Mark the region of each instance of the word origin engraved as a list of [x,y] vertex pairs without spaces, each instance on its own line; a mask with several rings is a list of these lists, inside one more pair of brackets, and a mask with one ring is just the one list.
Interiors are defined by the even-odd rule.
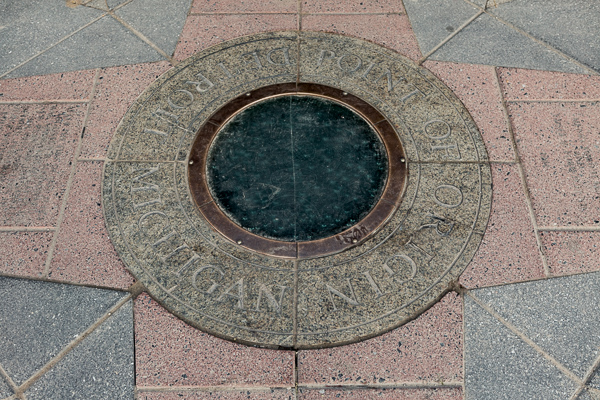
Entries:
[[[177,65],[150,85],[126,114],[112,140],[104,172],[102,202],[109,234],[126,267],[159,303],[194,327],[229,340],[264,347],[301,349],[341,345],[377,335],[415,318],[447,292],[473,257],[485,231],[491,204],[491,176],[485,147],[474,122],[456,96],[430,72],[397,53],[373,43],[333,34],[294,31],[265,33],[238,38],[204,50]],[[294,137],[294,126],[268,140],[281,144],[277,153],[246,148],[246,153],[228,155],[236,161],[219,172],[227,192],[228,175],[257,167],[268,172],[239,192],[239,202],[250,217],[273,206],[270,235],[248,229],[224,212],[210,185],[209,172],[219,133],[237,134],[236,127],[224,129],[241,112],[268,99],[282,99],[289,104],[319,104],[320,116],[304,116],[296,122],[325,121],[336,108],[345,110],[344,119],[356,115],[374,138],[350,160],[334,161],[332,143],[355,143],[357,139],[334,136],[311,147],[310,157],[319,150],[330,163],[322,171],[341,165],[341,170],[330,175],[350,184],[343,190],[327,187],[325,175],[309,176],[316,159],[311,159],[303,168],[298,147],[311,136]],[[355,207],[367,193],[373,200],[362,215],[340,229],[318,236],[319,225],[339,220],[335,200]],[[293,228],[290,239],[277,238],[283,216],[290,222],[306,216],[294,213],[294,201],[300,201],[315,222],[301,240]],[[366,193],[367,174],[358,179],[356,171],[364,157],[374,157],[383,173],[377,190]],[[334,192],[326,207],[311,198],[295,195],[301,182]],[[337,126],[341,116],[307,129],[305,135],[324,137],[323,126]],[[284,110],[273,115],[260,115],[254,120],[286,124]],[[296,197],[285,203],[291,189]]]

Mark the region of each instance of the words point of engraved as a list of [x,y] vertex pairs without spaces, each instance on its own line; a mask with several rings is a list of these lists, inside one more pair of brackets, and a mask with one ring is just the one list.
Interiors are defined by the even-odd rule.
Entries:
[[[409,321],[435,303],[468,265],[481,241],[490,212],[491,180],[486,151],[479,133],[468,112],[452,92],[431,73],[389,49],[357,39],[322,33],[276,32],[243,37],[214,46],[178,64],[150,86],[126,113],[111,143],[103,177],[103,205],[108,230],[115,247],[128,268],[158,302],[191,325],[218,336],[243,343],[274,348],[312,348],[341,345],[378,335]],[[372,209],[326,237],[281,240],[234,222],[210,189],[211,179],[208,175],[210,149],[221,131],[244,109],[276,96],[323,98],[349,109],[350,115],[359,115],[374,131],[385,154],[385,186],[371,191]],[[235,154],[241,161],[218,170],[227,185],[227,171],[268,163],[269,174],[250,175],[256,184],[240,194],[241,204],[274,204],[276,197],[292,192],[291,202],[306,201],[304,213],[336,219],[335,212],[312,206],[297,190],[302,166],[289,166],[289,153],[266,153]],[[358,201],[367,172],[327,203]],[[360,166],[351,160],[330,161],[342,168],[332,176],[346,182]],[[279,220],[279,213],[289,213],[289,207],[273,208],[272,221]],[[336,152],[325,143],[317,147],[328,157]],[[315,186],[325,183],[309,176],[307,183]],[[292,134],[290,152],[300,148]],[[296,186],[290,186],[288,175],[296,178]],[[354,141],[332,134],[337,141]],[[336,189],[324,185],[329,194]]]

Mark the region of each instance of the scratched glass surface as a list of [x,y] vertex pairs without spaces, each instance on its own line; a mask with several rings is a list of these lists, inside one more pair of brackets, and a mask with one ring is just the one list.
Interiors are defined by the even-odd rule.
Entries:
[[384,188],[387,177],[387,158],[385,147],[377,134],[365,120],[350,109],[330,100],[313,96],[290,95],[268,99],[253,105],[239,113],[222,128],[211,146],[207,163],[207,176],[210,190],[218,205],[229,218],[243,228],[255,234],[284,241],[308,241],[332,236],[354,225],[366,216],[377,202]]

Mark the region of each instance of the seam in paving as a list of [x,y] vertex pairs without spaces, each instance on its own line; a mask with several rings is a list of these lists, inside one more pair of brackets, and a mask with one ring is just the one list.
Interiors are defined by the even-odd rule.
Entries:
[[76,161],[83,162],[105,162],[107,158],[101,157],[97,158],[80,158]]
[[516,327],[506,320],[488,305],[475,296],[472,292],[467,292],[467,295],[477,304],[495,318],[513,333],[535,350],[546,359],[550,362],[565,375],[579,385],[583,384],[583,381],[572,372],[534,342]]
[[462,360],[461,364],[462,368],[462,385],[463,398],[466,398],[466,333],[466,322],[465,297],[469,290],[465,288],[459,284],[462,289],[458,293],[459,297],[461,301],[462,323]]
[[52,368],[72,350],[117,311],[127,302],[131,299],[131,295],[129,294],[119,301],[94,323],[89,327],[74,340],[66,346],[54,357],[45,365],[32,376],[23,383],[18,389],[20,393],[24,393],[31,385]]
[[566,274],[556,275],[549,277],[539,277],[507,282],[501,283],[500,284],[486,285],[475,287],[469,288],[466,290],[476,290],[486,288],[498,288],[511,285],[523,283],[528,283],[532,282],[545,281],[581,275],[594,274],[600,273],[600,270],[596,271],[580,271]]
[[593,103],[600,102],[600,99],[530,99],[514,99],[512,100],[506,100],[507,102],[514,103],[545,103],[543,102],[552,103]]
[[0,101],[0,105],[10,105],[31,104],[83,104],[87,103],[90,99],[73,100],[65,99],[67,100],[58,99],[54,100],[16,100]]
[[453,38],[460,32],[476,19],[485,12],[481,10],[466,21],[458,28],[443,40],[426,54],[418,62],[417,60],[417,65],[421,65],[432,55],[444,45]]
[[86,24],[77,29],[71,33],[67,35],[45,49],[24,61],[6,72],[0,75],[0,79],[6,76],[17,69],[23,66],[34,59],[45,53],[59,44],[73,36],[82,30],[88,27],[94,23],[105,17],[107,14],[105,13]]
[[429,389],[452,388],[463,388],[463,381],[450,381],[445,383],[433,382],[399,382],[384,384],[386,383],[378,384],[346,384],[342,383],[336,384],[307,384],[299,385],[299,389],[315,390],[316,389],[340,389],[344,390],[365,389]]
[[[584,64],[547,43],[533,36],[520,28],[490,12],[488,8],[484,8],[474,3],[469,0],[463,0],[468,4],[480,10],[496,20],[520,34],[545,47],[556,54],[565,59],[573,63],[587,71],[592,75],[600,75],[600,73],[596,71],[590,67]],[[487,1],[486,4],[487,7]]]
[[[61,225],[64,218],[68,200],[75,176],[78,163],[77,160],[81,152],[83,140],[83,133],[87,124],[90,113],[92,101],[90,101],[87,105],[84,119],[82,123],[82,134],[79,135],[77,145],[73,159],[69,176],[60,208],[55,230],[52,241],[48,250],[48,254],[46,260],[42,277],[47,278],[49,273],[50,266],[57,243]],[[90,94],[90,99],[94,98],[100,72],[98,67],[95,74]]]
[[592,377],[594,373],[598,368],[600,365],[600,356],[598,356],[592,365],[588,370],[585,375],[583,379],[583,383],[579,386],[579,388],[575,390],[573,394],[569,399],[570,400],[576,400],[581,392],[585,389],[585,387],[588,383]]
[[166,59],[169,63],[173,64],[173,57],[170,56],[139,31],[132,27],[131,25],[114,13],[114,11],[109,11],[109,15],[118,22],[120,23],[127,29],[144,42],[151,47]]
[[0,364],[0,379],[3,378],[8,384],[13,392],[15,393],[18,391],[18,387],[14,381],[12,380],[8,374]]
[[136,386],[135,391],[138,392],[162,392],[166,393],[173,392],[201,392],[252,392],[256,393],[294,389],[288,385],[255,386],[233,385],[224,385],[222,386]]
[[538,231],[546,231],[550,232],[554,231],[559,232],[600,232],[600,226],[553,226],[555,227],[549,226],[538,227]]
[[539,254],[541,258],[545,276],[548,277],[552,276],[549,267],[537,222],[529,189],[526,180],[524,168],[520,156],[511,119],[509,113],[506,100],[504,98],[498,68],[494,68],[496,81],[496,86],[499,91],[502,103],[502,108],[506,125],[513,149],[516,163],[518,169],[525,198],[531,222],[533,227]]
[[25,227],[19,226],[6,226],[4,227],[0,227],[0,232],[52,232],[56,230],[57,229],[53,226],[47,226],[35,227],[23,226]]
[[293,15],[297,14],[297,11],[258,11],[240,12],[233,11],[229,12],[198,12],[190,13],[189,16],[200,16],[223,15],[237,15],[241,16],[248,15]]
[[109,290],[122,292],[126,292],[129,290],[122,287],[105,286],[75,282],[70,281],[45,278],[38,276],[34,276],[14,274],[0,272],[0,277],[31,280],[32,281],[37,281],[44,282],[70,285],[74,286],[91,288]]

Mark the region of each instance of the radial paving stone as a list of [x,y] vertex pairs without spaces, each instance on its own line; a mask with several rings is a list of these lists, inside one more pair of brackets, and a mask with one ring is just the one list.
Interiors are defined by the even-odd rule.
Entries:
[[577,400],[599,400],[600,398],[600,390],[597,390],[586,388],[580,394],[577,398]]
[[0,232],[0,272],[8,275],[20,277],[40,277],[44,270],[45,263],[52,240],[55,232]]
[[391,385],[412,382],[428,383],[433,382],[461,382],[463,377],[462,364],[463,343],[462,338],[462,301],[456,293],[449,293],[438,303],[415,320],[401,327],[375,338],[363,342],[335,348],[303,351],[297,353],[297,371],[299,385],[375,385],[380,384]]
[[480,11],[476,8],[462,0],[405,0],[404,5],[411,23],[412,28],[416,36],[422,53],[427,54],[465,23]]
[[162,55],[112,17],[105,17],[86,28],[76,33],[16,70],[7,75],[8,78],[36,75],[43,75],[61,72],[138,63],[165,60]]
[[173,55],[177,43],[190,8],[191,0],[171,0],[166,2],[161,0],[135,0],[115,10],[115,14],[122,19],[134,29],[139,32],[165,53],[169,56]]
[[480,299],[487,304],[506,320],[522,332],[545,351],[579,377],[583,378],[600,353],[600,320],[597,315],[600,304],[600,273],[591,273],[482,289],[472,292]]
[[600,35],[600,27],[598,15],[600,15],[600,4],[596,2],[591,2],[584,0],[564,0],[558,1],[536,0],[512,0],[495,7],[489,7],[487,11],[513,24],[536,38],[545,42],[596,71],[600,71],[600,43],[597,39]]
[[47,363],[79,335],[89,327],[127,294],[122,292],[82,287],[46,282],[0,277],[0,323],[3,327],[0,331],[0,364],[17,385],[21,384]]
[[556,276],[585,272],[592,272],[600,270],[600,232],[557,232],[547,231],[540,233],[549,268],[551,273]]
[[588,386],[599,391],[600,391],[600,368],[597,368],[592,375],[588,383]]
[[482,14],[431,55],[430,59],[445,61],[451,61],[478,64],[484,64],[507,67],[514,67],[578,73],[589,73],[586,69],[551,50],[543,45],[503,24],[487,14]]
[[42,101],[47,100],[80,100],[85,101],[89,99],[94,79],[95,70],[85,70],[83,71],[78,71],[54,74],[42,76],[37,76],[0,80],[0,101],[38,100]]
[[0,61],[0,77],[4,76],[7,72],[39,53],[47,49],[68,35],[103,15],[103,12],[85,7],[69,8],[64,1],[48,1],[40,2],[33,0],[25,1],[3,1],[0,7],[0,26],[3,27],[0,37],[0,54],[4,54]]
[[132,300],[130,300],[122,306],[38,380],[25,392],[27,399],[38,400],[75,398],[80,399],[95,399],[99,400],[112,399],[134,399],[134,361]]
[[86,107],[82,104],[0,104],[0,134],[2,138],[0,142],[2,181],[0,181],[0,202],[3,206],[3,211],[0,215],[0,226],[54,226],[57,221],[60,206],[65,192],[73,158],[82,129],[82,125]]
[[600,121],[600,102],[510,102],[508,107],[518,150],[524,169],[525,175],[538,225],[543,227],[566,226],[600,226],[600,141],[597,134]]
[[96,286],[125,290],[134,283],[134,279],[123,265],[110,241],[103,218],[100,198],[101,188],[102,162],[80,162],[77,166],[77,170],[74,176],[69,197],[56,243],[55,251],[48,272],[49,279]]
[[[578,386],[545,358],[494,317],[481,307],[469,296],[465,296],[465,400],[512,400],[516,399],[547,400],[566,400]],[[486,289],[474,290],[475,295]]]
[[516,100],[532,100],[551,99],[553,100],[564,99],[580,100],[585,99],[600,99],[600,76],[573,74],[543,71],[509,68],[498,68],[498,74],[504,96],[507,101]]

